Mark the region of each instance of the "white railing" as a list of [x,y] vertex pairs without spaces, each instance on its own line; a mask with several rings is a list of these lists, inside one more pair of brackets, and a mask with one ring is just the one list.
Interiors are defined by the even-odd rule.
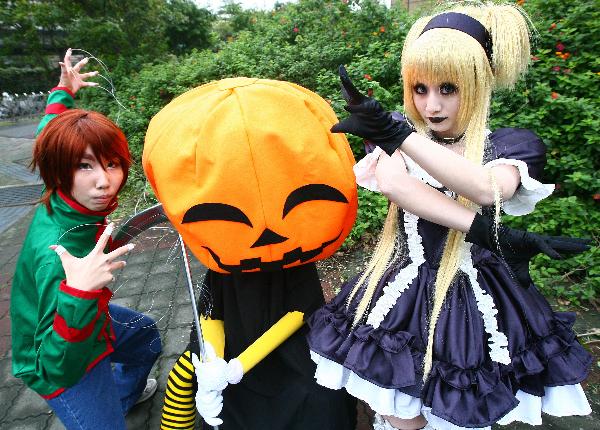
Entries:
[[17,120],[20,118],[33,116],[44,112],[47,93],[41,92],[10,94],[6,92],[3,92],[0,102],[0,120]]

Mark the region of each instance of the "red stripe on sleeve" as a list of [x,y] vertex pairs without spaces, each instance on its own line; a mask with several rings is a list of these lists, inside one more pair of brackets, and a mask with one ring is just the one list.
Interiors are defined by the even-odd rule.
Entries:
[[86,291],[71,287],[66,284],[66,280],[63,280],[60,285],[59,288],[60,291],[79,298],[86,299],[100,299],[104,294],[103,289],[91,291]]
[[67,93],[74,99],[75,97],[75,95],[69,88],[61,86],[58,86],[51,89],[50,92],[53,92],[59,90],[63,91]]
[[51,103],[46,106],[45,113],[48,114],[59,114],[69,109],[64,104],[60,103]]
[[110,321],[110,316],[108,312],[108,304],[113,293],[106,287],[99,290],[91,291],[85,291],[76,289],[68,286],[63,279],[59,288],[63,292],[85,299],[97,299],[97,311],[93,320],[81,329],[69,327],[64,317],[57,313],[55,315],[53,325],[53,330],[60,336],[68,342],[79,342],[88,338],[92,333],[99,318],[102,314],[106,314],[106,320],[101,330],[103,332]]
[[68,342],[79,342],[84,340],[88,338],[92,333],[95,326],[100,313],[97,313],[94,319],[83,328],[79,329],[73,328],[68,326],[64,318],[56,312],[54,319],[53,328],[55,332]]

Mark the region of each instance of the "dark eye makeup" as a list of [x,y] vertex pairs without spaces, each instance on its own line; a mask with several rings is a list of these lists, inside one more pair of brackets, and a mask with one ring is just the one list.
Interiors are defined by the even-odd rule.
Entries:
[[427,93],[427,88],[424,84],[420,83],[417,83],[414,87],[414,92],[418,94],[423,95]]
[[[444,82],[439,87],[439,93],[443,95],[448,95],[455,94],[458,90],[457,86],[449,82]],[[417,83],[413,89],[416,94],[423,95],[427,94],[428,90],[427,86],[421,83]]]
[[458,88],[457,90],[457,86],[451,83],[447,82],[446,83],[442,83],[439,88],[440,90],[440,94],[445,95],[453,94],[457,92]]

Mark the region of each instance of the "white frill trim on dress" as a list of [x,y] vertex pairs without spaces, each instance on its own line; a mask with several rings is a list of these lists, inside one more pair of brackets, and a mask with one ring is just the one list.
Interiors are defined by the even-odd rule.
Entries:
[[496,316],[498,312],[493,301],[492,296],[486,293],[477,282],[477,272],[472,261],[471,248],[471,244],[463,241],[460,255],[461,259],[459,265],[459,269],[468,276],[469,282],[474,294],[478,309],[482,316],[485,332],[490,336],[488,342],[490,357],[493,361],[507,365],[511,364],[511,360],[508,349],[508,340],[506,335],[499,330]]
[[315,374],[315,378],[318,384],[331,389],[338,389],[345,388],[349,394],[367,403],[374,411],[384,415],[393,415],[401,418],[408,419],[414,418],[420,415],[422,406],[421,400],[394,389],[384,388],[362,378],[352,371],[337,363],[311,351],[311,357],[317,365]]
[[[438,430],[490,430],[492,427],[470,428],[458,426],[435,415],[431,412],[431,408],[422,405],[421,399],[390,388],[383,388],[364,379],[345,367],[316,353],[311,351],[310,356],[317,365],[315,376],[318,384],[333,390],[345,389],[351,395],[365,402],[376,412],[381,415],[392,415],[399,418],[406,419],[416,418],[420,413],[426,418],[432,428]],[[589,415],[592,411],[580,384],[553,387],[544,387],[545,393],[544,397],[533,396],[522,391],[517,392],[516,397],[520,404],[497,422],[504,425],[517,421],[523,422],[531,425],[542,425],[542,412],[559,417],[575,415]]]
[[542,397],[535,396],[521,391],[516,392],[516,397],[519,401],[519,405],[498,421],[498,424],[506,425],[516,421],[520,421],[532,425],[541,425],[542,421],[541,412],[554,416],[560,417],[578,415],[589,415],[592,411],[590,405],[580,384],[570,385],[551,387],[544,387],[545,395]]
[[529,176],[528,168],[525,162],[520,160],[500,158],[490,161],[484,165],[489,168],[500,165],[510,165],[515,167],[519,170],[520,178],[520,185],[510,199],[504,201],[502,208],[506,214],[518,216],[525,215],[533,212],[536,204],[540,201],[551,195],[554,190],[554,184],[544,184]]
[[[331,389],[340,389],[345,388],[349,394],[365,402],[377,413],[381,415],[392,415],[402,419],[410,419],[422,414],[427,420],[430,428],[438,430],[490,430],[492,427],[474,428],[467,428],[456,425],[433,414],[430,408],[422,405],[421,400],[394,389],[383,388],[360,377],[350,370],[337,363],[319,355],[311,350],[311,357],[317,365],[315,376],[318,384]],[[542,398],[520,391],[515,394],[520,404],[498,421],[499,425],[506,425],[516,421],[522,422],[532,425],[542,425],[541,412],[558,417],[590,414],[592,411],[584,392],[580,384],[552,387],[544,387],[545,394]]]
[[[404,210],[404,226],[407,237],[408,252],[411,263],[406,267],[400,270],[392,281],[383,288],[383,292],[371,310],[366,323],[377,329],[401,295],[412,283],[417,276],[419,268],[425,261],[422,239],[418,233],[418,217]],[[377,161],[382,152],[381,148],[377,147],[374,151],[368,154],[357,163],[354,167],[357,184],[372,191],[379,191],[375,173]],[[431,176],[407,155],[400,151],[405,161],[408,174],[437,188],[443,187],[440,183]]]
[[398,272],[392,281],[388,282],[386,286],[383,288],[383,292],[369,313],[366,324],[371,325],[374,329],[378,328],[398,300],[401,295],[412,283],[418,275],[419,267],[425,262],[424,255],[424,250],[421,237],[418,233],[418,217],[404,210],[404,226],[407,238],[407,244],[409,257],[411,261],[409,265]]

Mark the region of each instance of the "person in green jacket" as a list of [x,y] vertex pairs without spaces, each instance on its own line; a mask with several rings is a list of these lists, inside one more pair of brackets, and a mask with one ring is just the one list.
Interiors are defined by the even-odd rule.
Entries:
[[85,58],[72,67],[70,48],[61,64],[60,84],[50,94],[45,116],[41,122],[33,153],[32,166],[38,168],[45,187],[19,256],[11,290],[12,373],[45,399],[67,429],[125,429],[125,415],[132,406],[152,396],[156,390],[156,381],[147,377],[161,350],[161,341],[154,321],[146,315],[109,303],[112,293],[108,286],[114,279],[113,272],[126,264],[118,259],[134,247],[129,244],[108,252],[113,224],[107,224],[107,216],[117,207],[117,194],[125,183],[131,160],[126,138],[118,127],[101,113],[72,109],[76,92],[82,87],[98,85],[87,80],[98,72],[80,73],[81,68],[88,62]]

